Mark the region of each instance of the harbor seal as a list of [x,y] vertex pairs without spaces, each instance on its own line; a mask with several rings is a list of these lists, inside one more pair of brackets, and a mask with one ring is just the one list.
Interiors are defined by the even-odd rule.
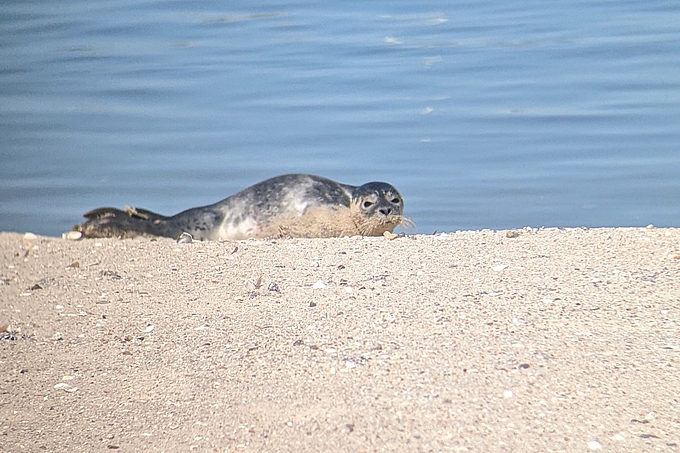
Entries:
[[74,231],[80,231],[84,237],[111,237],[160,236],[176,238],[187,232],[196,240],[230,240],[250,238],[281,237],[308,237],[377,236],[394,230],[398,225],[411,222],[403,215],[404,202],[400,194],[392,185],[382,182],[372,182],[359,186],[343,184],[319,176],[302,174],[288,174],[265,180],[214,204],[189,209],[172,216],[165,216],[143,209],[127,207],[123,210],[112,208],[99,208],[84,214],[86,221],[74,227]]

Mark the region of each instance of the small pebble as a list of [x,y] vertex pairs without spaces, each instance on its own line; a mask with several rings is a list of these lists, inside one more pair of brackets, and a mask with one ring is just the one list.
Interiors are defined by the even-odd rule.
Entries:
[[179,237],[176,242],[179,243],[192,243],[193,241],[193,237],[191,234],[184,232],[179,236]]
[[383,234],[384,237],[388,240],[393,240],[398,237],[398,235],[390,232],[389,231],[385,231]]
[[503,396],[506,398],[511,398],[513,397],[513,393],[512,390],[506,390],[503,392]]
[[326,288],[326,284],[322,281],[320,280],[318,281],[312,285],[312,288],[315,289],[321,289]]
[[498,272],[502,271],[508,267],[507,265],[495,265],[497,266],[493,266],[492,269],[497,272]]
[[23,239],[30,240],[34,240],[38,238],[35,234],[30,232],[26,232],[23,237]]
[[274,282],[271,282],[268,287],[268,290],[271,291],[275,292],[279,292],[280,290],[279,286]]
[[595,440],[590,440],[587,445],[589,449],[594,451],[602,449],[602,446],[599,442]]
[[68,240],[75,241],[80,240],[83,236],[82,232],[78,231],[69,231],[69,232],[62,234],[62,238]]

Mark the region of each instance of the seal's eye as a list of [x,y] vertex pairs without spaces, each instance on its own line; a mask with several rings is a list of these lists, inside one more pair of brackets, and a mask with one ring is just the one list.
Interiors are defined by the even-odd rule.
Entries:
[[391,202],[394,204],[398,204],[400,203],[400,199],[396,197],[391,200]]
[[373,202],[368,201],[364,201],[363,206],[363,208],[367,209],[368,208],[374,204]]

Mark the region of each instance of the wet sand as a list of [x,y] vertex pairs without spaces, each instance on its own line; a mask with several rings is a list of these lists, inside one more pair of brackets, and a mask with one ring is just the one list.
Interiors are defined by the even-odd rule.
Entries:
[[565,229],[459,232],[433,236],[358,238],[182,243],[167,239],[89,240],[74,241],[12,233],[0,233],[0,383],[0,450],[9,452],[58,451],[297,451],[459,451],[680,451],[680,229],[619,228],[615,229]]

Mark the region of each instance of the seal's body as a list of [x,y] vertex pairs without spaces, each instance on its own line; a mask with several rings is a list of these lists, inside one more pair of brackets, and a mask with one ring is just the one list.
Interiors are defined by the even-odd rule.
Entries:
[[374,236],[390,231],[407,220],[403,215],[403,200],[398,191],[388,183],[372,182],[359,186],[346,185],[319,176],[299,174],[289,174],[275,177],[254,185],[212,205],[193,208],[168,217],[143,209],[127,208],[123,211],[115,208],[98,208],[83,215],[89,220],[73,228],[82,232],[85,237],[132,237],[144,235],[178,238],[183,233],[188,233],[198,240],[241,239],[252,237],[334,237],[359,235]]

